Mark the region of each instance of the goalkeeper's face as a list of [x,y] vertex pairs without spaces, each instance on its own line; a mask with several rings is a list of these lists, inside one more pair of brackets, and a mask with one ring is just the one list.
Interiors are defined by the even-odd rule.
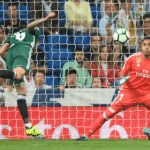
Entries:
[[143,53],[146,57],[149,56],[150,56],[150,39],[145,39],[142,43],[141,48]]

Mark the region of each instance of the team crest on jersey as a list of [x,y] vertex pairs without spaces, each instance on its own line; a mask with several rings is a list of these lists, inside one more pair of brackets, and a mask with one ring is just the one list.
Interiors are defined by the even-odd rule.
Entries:
[[140,60],[141,62],[140,58],[138,58],[136,59],[137,65],[138,66],[140,66]]

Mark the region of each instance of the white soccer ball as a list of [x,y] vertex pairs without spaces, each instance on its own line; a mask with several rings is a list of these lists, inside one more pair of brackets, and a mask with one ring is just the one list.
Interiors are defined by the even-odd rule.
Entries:
[[113,35],[113,39],[116,44],[123,45],[130,39],[130,35],[129,31],[125,30],[127,29],[121,28],[117,30],[116,30],[114,34]]

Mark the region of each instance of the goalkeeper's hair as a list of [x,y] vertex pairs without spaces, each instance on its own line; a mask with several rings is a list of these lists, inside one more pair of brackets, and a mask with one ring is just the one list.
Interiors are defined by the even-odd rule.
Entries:
[[[150,13],[145,14],[141,19],[140,22],[141,26],[143,26],[145,21],[146,18],[149,18],[150,20]],[[144,28],[145,27],[143,27],[143,28]]]
[[66,79],[68,75],[72,74],[76,74],[77,76],[77,71],[74,69],[70,68],[66,70],[65,73],[65,75]]
[[148,13],[143,16],[143,20],[145,20],[145,18],[150,18],[150,13]]
[[150,36],[146,36],[142,41],[143,44],[143,41],[148,39],[149,40],[150,40]]

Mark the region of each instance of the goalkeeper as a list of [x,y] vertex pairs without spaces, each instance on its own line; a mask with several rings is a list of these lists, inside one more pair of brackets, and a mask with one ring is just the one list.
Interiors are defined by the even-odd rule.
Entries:
[[29,122],[28,109],[27,111],[26,98],[26,86],[23,77],[26,74],[30,71],[31,57],[33,53],[34,48],[38,40],[40,33],[40,31],[36,26],[41,23],[50,19],[56,15],[52,12],[47,15],[47,17],[37,20],[27,25],[27,28],[21,26],[18,28],[18,32],[15,33],[9,36],[0,50],[0,55],[2,55],[3,56],[7,51],[6,62],[8,70],[0,70],[0,77],[5,78],[13,79],[14,83],[15,83],[18,96],[17,98],[17,102],[18,108],[25,124],[26,129],[26,133],[27,135],[36,136],[41,134],[41,132],[36,129],[36,126],[31,126],[33,125]]
[[[89,131],[88,131],[81,137],[76,140],[79,141],[85,141],[100,128],[101,128],[103,124],[114,116],[121,111],[126,109],[132,106],[134,106],[138,104],[141,104],[150,110],[150,60],[150,37],[146,37],[142,42],[141,48],[142,52],[139,52],[132,55],[127,59],[122,70],[121,71],[121,77],[120,84],[124,84],[122,90],[120,90],[119,94],[115,99],[114,101],[106,111],[96,120],[92,126]],[[148,137],[150,141],[150,121],[148,121],[146,127],[144,127],[143,132],[144,134],[148,136]]]

